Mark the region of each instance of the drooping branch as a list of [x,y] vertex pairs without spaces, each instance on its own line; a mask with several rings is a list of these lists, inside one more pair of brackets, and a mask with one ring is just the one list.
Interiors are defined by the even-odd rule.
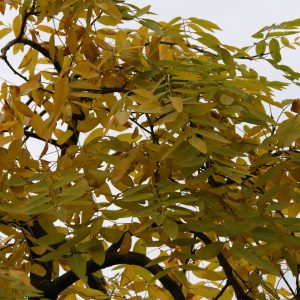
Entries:
[[14,45],[18,43],[22,38],[24,36],[26,27],[27,21],[30,16],[34,14],[35,7],[36,1],[33,1],[33,3],[30,9],[31,10],[26,11],[23,17],[22,22],[20,27],[20,31],[17,37],[9,42],[1,49],[1,53],[2,53],[0,57],[12,71],[15,75],[17,75],[21,78],[26,81],[28,81],[28,79],[17,71],[14,68],[9,61],[7,57],[7,53],[10,48]]
[[52,60],[51,56],[48,50],[39,44],[34,41],[27,38],[22,37],[19,36],[17,37],[6,44],[6,46],[2,48],[1,53],[2,51],[2,58],[5,62],[5,57],[7,61],[7,53],[11,47],[15,45],[20,43],[29,46],[34,49],[40,53],[45,57],[49,59],[53,64],[58,73],[59,72],[61,71],[61,67],[58,61],[55,59]]
[[7,53],[11,47],[15,45],[20,43],[31,47],[36,50],[51,61],[52,61],[55,68],[59,73],[61,71],[61,67],[58,61],[55,59],[52,60],[51,56],[48,50],[42,46],[38,43],[32,40],[30,40],[24,37],[27,23],[29,17],[36,14],[35,11],[36,1],[33,1],[33,3],[30,9],[31,10],[26,11],[22,19],[22,21],[19,34],[13,39],[6,44],[1,50],[1,58],[13,72],[15,74],[19,76],[23,79],[27,81],[27,78],[14,69],[8,60],[7,55]]
[[[154,275],[163,270],[159,265],[147,266],[151,260],[146,256],[142,254],[134,252],[129,252],[124,255],[122,255],[115,251],[107,251],[106,254],[104,263],[101,266],[97,264],[92,260],[87,261],[87,275],[92,274],[97,271],[109,267],[121,264],[134,265],[142,267],[146,269]],[[68,287],[75,283],[79,279],[73,271],[69,271],[45,285],[43,290],[44,296],[50,299],[56,299],[59,294]],[[158,279],[162,284],[166,290],[168,290],[175,300],[184,300],[185,297],[181,289],[178,284],[173,281],[167,274]]]

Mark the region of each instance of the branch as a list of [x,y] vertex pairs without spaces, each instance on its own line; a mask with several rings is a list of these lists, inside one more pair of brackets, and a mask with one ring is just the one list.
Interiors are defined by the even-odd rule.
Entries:
[[214,297],[214,300],[216,300],[220,298],[223,294],[227,288],[229,285],[230,287],[230,284],[228,280],[227,279],[226,283],[216,297]]
[[297,299],[296,296],[297,296],[295,292],[293,290],[291,286],[287,280],[286,279],[283,272],[280,270],[280,274],[285,283],[292,294],[295,298],[293,299]]
[[28,81],[28,79],[13,68],[13,67],[8,60],[7,56],[7,52],[10,48],[10,47],[19,42],[19,41],[23,36],[25,32],[26,26],[27,21],[30,16],[34,14],[34,12],[36,1],[33,1],[33,3],[29,11],[26,11],[23,17],[23,19],[21,25],[19,34],[16,38],[9,42],[6,46],[1,49],[2,54],[1,57],[6,64],[12,71],[13,73],[17,75],[21,78],[26,81]]
[[108,295],[105,286],[105,281],[103,277],[99,277],[99,278],[92,274],[88,274],[90,275],[87,275],[87,282],[90,288],[98,290],[102,292],[103,293]]
[[[253,300],[253,298],[249,297],[245,292],[241,285],[240,284],[234,276],[233,271],[233,269],[225,257],[222,253],[217,254],[217,258],[225,273],[228,280],[228,282],[233,288],[237,299],[242,300]],[[213,242],[204,234],[204,233],[192,231],[192,233],[196,235],[199,238],[207,245]]]
[[159,144],[159,140],[158,140],[157,136],[154,131],[154,125],[149,115],[149,114],[146,113],[145,115],[149,124],[151,134],[152,140],[154,144]]
[[2,61],[3,60],[13,73],[21,78],[25,81],[28,81],[28,79],[16,70],[14,68],[10,63],[8,60],[7,56],[2,54],[1,57]]
[[60,145],[59,145],[55,139],[51,139],[47,141],[40,137],[35,133],[30,131],[24,131],[24,135],[26,138],[30,138],[29,137],[37,139],[44,142],[47,142],[53,145],[53,146],[63,149],[61,148],[65,148],[64,144]]
[[[190,49],[194,50],[199,53],[205,54],[214,57],[218,57],[219,55],[203,49],[203,48],[193,45],[189,43],[185,43],[185,47],[186,46]],[[270,54],[271,53],[264,53],[266,54],[258,55],[259,54],[255,55],[251,56],[252,55],[246,56],[239,56],[233,58],[237,59],[246,60],[265,59],[266,56]],[[160,41],[160,43],[158,44],[169,45],[170,47],[175,46],[179,46],[180,48],[180,44],[176,43],[177,42]],[[149,46],[151,42],[147,42],[143,45],[145,46]]]
[[33,41],[26,38],[21,38],[18,42],[18,43],[22,43],[25,45],[31,46],[32,48],[36,50],[40,53],[45,57],[49,59],[53,64],[58,73],[60,73],[61,69],[61,67],[58,61],[54,59],[53,62],[48,50],[39,44]]
[[[21,43],[29,46],[36,50],[40,53],[45,57],[49,59],[53,64],[58,73],[60,73],[61,69],[61,67],[58,61],[54,59],[53,61],[48,50],[39,44],[32,40],[23,37],[24,33],[21,30],[19,36],[7,43],[1,50],[2,53],[1,57],[7,64],[8,60],[7,57],[7,53],[11,47],[15,45],[16,44]],[[21,76],[24,80],[23,75],[19,74],[10,64],[8,66],[12,69],[14,73],[20,76]]]
[[[135,265],[142,267],[146,269],[154,275],[163,270],[159,265],[147,266],[151,261],[148,257],[142,254],[134,252],[129,252],[125,255],[122,255],[117,252],[106,251],[105,262],[100,266],[92,260],[87,261],[87,270],[86,275],[91,274],[99,270],[116,265],[122,264]],[[61,292],[80,279],[75,275],[73,271],[69,271],[64,274],[50,282],[43,288],[44,297],[52,299],[56,299]],[[158,279],[162,284],[170,293],[173,296],[174,300],[185,300],[185,297],[181,289],[167,274]]]
[[[31,248],[37,245],[32,241],[31,237],[37,239],[47,234],[40,224],[37,218],[35,218],[32,225],[24,224],[21,229],[23,233],[29,248],[29,253],[31,262],[38,264],[46,270],[46,274],[43,276],[36,275],[35,273],[30,272],[30,281],[31,285],[37,289],[42,290],[44,286],[47,282],[51,281],[52,277],[53,264],[52,261],[46,262],[41,262],[37,260],[42,256],[35,253]],[[29,300],[36,300],[41,299],[38,297],[30,297]]]

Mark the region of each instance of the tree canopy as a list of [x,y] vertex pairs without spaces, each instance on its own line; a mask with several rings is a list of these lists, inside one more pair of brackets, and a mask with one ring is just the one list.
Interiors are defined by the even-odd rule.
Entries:
[[[282,63],[281,50],[287,48],[296,49],[299,45],[300,18],[266,27],[254,34],[255,44],[241,48],[222,43],[215,35],[219,26],[199,16],[158,22],[153,20],[150,6],[139,8],[127,1],[115,0],[1,0],[0,8],[1,15],[13,15],[10,25],[0,21],[1,61],[10,69],[13,82],[3,81],[1,86],[0,141],[0,278],[1,299],[89,299],[235,299],[300,299],[299,273],[300,269],[300,185],[300,99],[277,100],[276,91],[293,84],[299,86],[300,72]],[[263,59],[284,76],[282,81],[272,81],[256,72],[248,63]]]

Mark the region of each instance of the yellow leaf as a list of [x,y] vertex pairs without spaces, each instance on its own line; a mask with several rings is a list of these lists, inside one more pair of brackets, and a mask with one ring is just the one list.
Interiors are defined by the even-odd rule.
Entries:
[[202,78],[199,74],[189,73],[191,72],[179,71],[175,71],[173,72],[174,76],[172,79],[177,80],[182,80],[187,81],[189,80],[194,81],[201,80]]
[[77,300],[77,298],[75,294],[70,294],[66,296],[65,300]]
[[122,274],[121,280],[120,282],[121,286],[125,286],[130,283],[133,282],[137,274],[135,270],[134,266],[128,265],[130,266],[126,266]]
[[22,60],[18,68],[20,69],[26,67],[32,60],[33,57],[32,53],[33,54],[31,50],[29,50],[25,55]]
[[105,50],[109,50],[110,51],[113,49],[108,43],[103,40],[96,37],[94,40],[94,41],[96,44],[96,45]]
[[17,121],[7,121],[9,122],[0,123],[0,132],[8,130],[13,126],[17,124]]
[[79,121],[77,125],[77,130],[81,132],[88,132],[92,130],[98,125],[99,125],[100,121],[98,118],[88,118],[82,121]]
[[226,94],[222,94],[220,97],[220,102],[225,105],[230,105],[235,101],[234,98]]
[[98,290],[93,289],[86,287],[82,287],[77,284],[76,284],[71,287],[71,290],[85,297],[85,299],[93,299],[102,300],[100,299],[107,300],[108,298],[108,296],[102,292]]
[[18,15],[14,18],[13,23],[13,31],[16,37],[19,35],[21,27],[21,17],[22,16]]
[[101,266],[104,263],[105,259],[105,251],[102,242],[97,240],[97,245],[92,247],[88,249],[88,252],[94,262]]
[[20,94],[22,95],[26,95],[33,91],[38,89],[40,87],[40,83],[36,81],[29,81],[27,82],[26,82],[20,86]]
[[35,114],[32,118],[31,121],[31,125],[35,132],[38,136],[44,139],[45,137],[45,128],[44,123],[42,119],[39,115]]
[[11,32],[13,30],[10,28],[2,28],[0,31],[0,40],[2,38]]
[[178,234],[178,226],[176,222],[170,219],[166,218],[164,222],[163,223],[163,228],[167,235],[172,239],[176,239]]
[[208,286],[204,286],[203,283],[199,283],[199,284],[194,285],[192,289],[192,292],[202,297],[201,299],[212,299],[219,294],[219,290],[216,288],[215,288]]
[[54,106],[53,104],[54,114],[57,115],[58,115],[62,109],[64,104],[66,101],[68,97],[68,88],[69,90],[68,83],[69,85],[68,77],[61,77],[63,78],[59,79],[55,86],[54,91],[54,97],[53,95],[54,101]]
[[150,299],[170,300],[170,296],[165,289],[159,287],[154,285],[152,285],[148,287],[149,293],[152,298]]
[[6,100],[7,96],[7,92],[8,88],[7,87],[7,83],[4,81],[1,86],[1,98],[5,100]]
[[27,105],[22,102],[18,101],[16,101],[15,100],[14,105],[19,112],[23,114],[23,115],[28,117],[32,117],[33,113]]
[[35,273],[34,274],[39,276],[42,277],[46,275],[46,270],[42,265],[38,264],[32,264],[30,270],[31,273]]
[[183,110],[183,102],[182,98],[178,97],[170,97],[170,100],[173,106],[178,112],[182,112]]
[[76,55],[77,51],[77,46],[78,42],[76,33],[74,29],[72,28],[71,28],[68,33],[68,34],[66,38],[67,45],[71,53],[71,54]]
[[126,82],[126,79],[122,76],[118,74],[111,72],[107,72],[103,77],[101,81],[101,85],[104,87],[113,87],[120,88],[124,86]]
[[68,8],[72,5],[76,3],[78,1],[76,0],[68,0],[64,1],[62,5],[61,4],[60,9],[63,9],[61,10]]
[[72,270],[74,272],[77,277],[81,278],[85,277],[86,273],[86,262],[82,255],[79,254],[75,254],[70,257],[69,258],[69,263]]
[[106,2],[100,2],[102,3],[96,2],[96,5],[100,7],[104,12],[110,16],[117,22],[121,22],[122,18],[122,16],[120,12],[116,6],[110,2],[108,1],[104,1]]
[[50,37],[48,46],[48,50],[51,58],[53,61],[55,57],[55,36],[53,33]]
[[198,137],[194,136],[188,140],[191,145],[202,153],[206,154],[207,152],[207,148],[206,143],[200,138],[196,138]]
[[57,30],[49,26],[45,25],[38,25],[37,28],[38,30],[51,34],[56,34],[57,32]]
[[122,125],[124,125],[128,120],[131,113],[128,111],[120,111],[116,113],[116,118],[118,122]]
[[223,243],[219,242],[214,242],[202,247],[196,251],[195,255],[201,259],[207,260],[211,259],[215,257],[222,251],[223,247]]
[[87,61],[84,61],[80,63],[73,68],[72,69],[73,73],[81,76],[88,79],[97,77],[98,75],[99,77],[99,72],[97,68],[91,63]]
[[128,232],[126,232],[124,236],[120,247],[119,252],[122,255],[124,255],[128,253],[131,247],[132,240],[131,239],[131,234]]
[[103,130],[102,128],[98,128],[96,129],[90,133],[86,139],[85,138],[84,145],[86,145],[93,141],[94,140],[99,138],[103,136]]
[[73,134],[73,131],[71,130],[64,131],[57,129],[55,129],[55,133],[54,131],[56,138],[57,136],[57,144],[60,145],[64,144]]

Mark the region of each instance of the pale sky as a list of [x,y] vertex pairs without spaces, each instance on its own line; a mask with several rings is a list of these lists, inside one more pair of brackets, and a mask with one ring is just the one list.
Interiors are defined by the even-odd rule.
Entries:
[[234,43],[239,46],[249,43],[252,39],[248,38],[259,29],[267,25],[293,19],[300,18],[300,1],[296,0],[253,0],[249,1],[237,0],[152,0],[130,0],[129,2],[139,7],[151,5],[153,12],[157,13],[156,20],[169,20],[175,17],[180,16],[185,18],[190,17],[196,17],[209,20],[218,24],[223,30],[222,35],[224,42],[230,43]]
[[[163,20],[168,21],[175,17],[179,16],[187,18],[191,16],[209,20],[219,25],[223,30],[216,33],[218,37],[223,43],[238,46],[246,46],[251,44],[256,40],[251,38],[251,35],[263,27],[275,23],[300,18],[300,0],[253,0],[249,1],[237,0],[149,0],[124,0],[137,6],[142,7],[148,5],[152,5],[152,11],[158,14],[155,16],[148,16],[148,18],[153,18],[156,20]],[[300,71],[300,48],[295,51],[291,50],[283,51],[283,62],[291,67],[296,71]],[[267,63],[259,63],[251,66],[256,68],[261,75],[264,75],[273,80],[278,80],[282,79]],[[21,83],[6,67],[2,61],[0,61],[0,84],[1,82],[1,77],[16,83]],[[298,98],[300,94],[300,88],[291,87],[277,95],[280,99],[289,98]],[[11,23],[12,19],[11,16],[0,16],[0,20],[6,23]],[[0,48],[3,46],[6,39],[0,41]]]
[[[221,27],[222,31],[216,33],[218,37],[223,43],[241,47],[251,45],[255,40],[250,36],[265,26],[290,20],[300,18],[300,1],[296,0],[253,0],[249,1],[237,0],[145,0],[130,0],[129,2],[139,7],[151,5],[153,10],[150,10],[158,15],[153,17],[156,20],[170,20],[175,17],[180,16],[185,18],[192,17],[196,17],[209,20],[215,23]],[[300,71],[300,47],[296,50],[292,50],[282,51],[283,63],[288,65],[296,71]],[[266,63],[256,63],[250,67],[255,67],[260,74],[266,76],[272,80],[283,80],[278,73]],[[291,86],[284,91],[276,94],[279,99],[292,98],[300,98],[300,88]]]

